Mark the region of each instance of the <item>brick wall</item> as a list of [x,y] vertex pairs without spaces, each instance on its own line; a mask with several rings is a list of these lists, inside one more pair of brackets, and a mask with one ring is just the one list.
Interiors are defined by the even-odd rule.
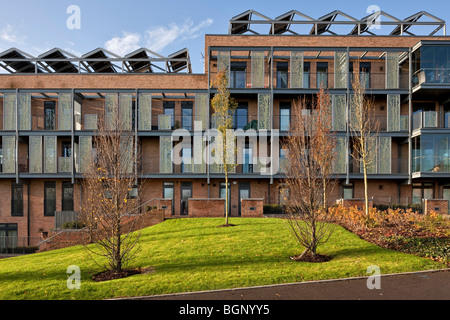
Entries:
[[437,214],[448,215],[448,200],[440,199],[425,199],[424,202],[424,214],[429,214],[433,211],[437,213]]
[[189,213],[188,216],[191,217],[224,217],[225,213],[225,199],[218,198],[208,199],[198,199],[192,198],[188,200]]
[[241,199],[241,217],[263,217],[263,209],[264,199],[260,198],[262,199]]

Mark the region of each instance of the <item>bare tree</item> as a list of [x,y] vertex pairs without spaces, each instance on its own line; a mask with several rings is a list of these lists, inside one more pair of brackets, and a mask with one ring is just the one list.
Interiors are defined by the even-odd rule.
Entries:
[[[139,156],[135,150],[136,143],[130,126],[125,126],[124,121],[120,121],[118,113],[111,119],[99,119],[98,129],[93,138],[93,145],[97,155],[83,159],[83,161],[92,160],[84,166],[85,170],[81,182],[83,193],[83,198],[81,214],[81,220],[87,226],[89,237],[88,242],[92,245],[85,245],[92,259],[108,270],[117,273],[121,272],[126,264],[135,256],[140,232],[133,232],[139,229],[143,217],[139,214],[140,210],[139,201],[142,185],[137,185],[137,172]],[[102,262],[98,262],[94,257],[96,255],[104,258]]]
[[368,185],[367,176],[370,171],[376,170],[377,138],[380,124],[376,117],[376,111],[373,99],[366,95],[365,86],[358,72],[353,73],[352,86],[353,94],[350,100],[349,127],[350,131],[353,151],[352,150],[351,155],[357,162],[358,160],[363,171],[364,183],[365,212],[367,217],[369,217],[369,208]]
[[229,213],[228,176],[230,172],[232,172],[236,165],[234,159],[235,151],[234,135],[230,136],[229,131],[232,127],[233,123],[233,113],[237,106],[237,104],[230,95],[228,88],[228,80],[225,72],[219,72],[216,77],[215,84],[217,87],[217,92],[211,101],[211,105],[214,111],[214,115],[216,123],[216,127],[219,133],[219,138],[214,149],[214,152],[218,153],[218,156],[221,161],[223,170],[225,177],[225,226],[229,225],[228,220]]
[[317,99],[312,101],[308,110],[308,102],[304,97],[294,102],[289,135],[282,145],[288,155],[288,164],[285,169],[285,185],[289,194],[286,204],[286,210],[289,216],[288,222],[296,239],[305,249],[296,259],[314,259],[318,257],[317,248],[327,242],[335,227],[334,224],[329,223],[331,218],[327,213],[327,195],[331,193],[335,183],[332,173],[333,164],[335,157],[336,140],[331,130],[331,105],[329,96],[322,88],[317,95]]

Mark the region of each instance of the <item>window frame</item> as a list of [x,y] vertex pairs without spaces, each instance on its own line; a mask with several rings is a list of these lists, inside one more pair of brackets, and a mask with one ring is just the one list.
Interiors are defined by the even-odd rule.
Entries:
[[[44,101],[44,130],[47,131],[52,131],[56,130],[56,102],[54,101]],[[52,110],[53,112],[53,127],[51,130],[47,125],[47,110]]]
[[[12,183],[11,188],[11,216],[18,217],[18,216],[22,216],[24,215],[23,194],[23,184]],[[15,189],[20,189],[20,199],[15,199],[15,195],[16,195]],[[20,207],[15,207],[18,206]]]
[[[55,216],[56,206],[56,200],[57,202],[56,195],[56,182],[52,181],[45,181],[44,184],[44,216],[48,217]],[[53,188],[55,194],[54,199],[48,198],[47,195],[47,189],[51,189],[49,188]],[[53,213],[49,212],[48,211],[48,207],[49,201],[50,201],[54,202],[54,206],[55,210]]]

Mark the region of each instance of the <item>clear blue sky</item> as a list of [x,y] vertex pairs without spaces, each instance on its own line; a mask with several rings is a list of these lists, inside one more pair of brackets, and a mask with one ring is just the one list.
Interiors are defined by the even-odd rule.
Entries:
[[[420,11],[426,11],[450,23],[450,3],[446,0],[420,1],[384,1],[335,1],[328,0],[312,1],[286,0],[278,1],[245,1],[241,0],[213,1],[179,0],[137,1],[133,0],[123,1],[65,0],[37,1],[33,0],[9,1],[4,0],[0,12],[0,52],[14,46],[35,56],[55,47],[59,47],[78,55],[86,53],[98,47],[108,48],[122,56],[139,47],[147,47],[165,56],[185,47],[189,49],[194,72],[199,73],[203,72],[201,56],[204,51],[204,34],[226,34],[228,30],[228,22],[230,18],[249,9],[257,11],[269,17],[274,18],[294,8],[314,18],[318,18],[334,10],[340,10],[358,19],[367,15],[367,9],[373,5],[398,18],[402,19]],[[67,29],[66,21],[71,15],[65,12],[71,4],[80,7],[80,29]]]

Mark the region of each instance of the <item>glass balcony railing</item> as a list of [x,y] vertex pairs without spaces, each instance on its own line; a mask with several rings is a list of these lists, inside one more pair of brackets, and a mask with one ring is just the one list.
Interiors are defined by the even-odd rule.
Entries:
[[430,84],[450,84],[450,68],[422,68],[418,70],[413,74],[413,87],[423,83]]
[[[304,72],[300,78],[296,75],[292,75],[287,71],[274,71],[272,81],[270,73],[266,72],[263,76],[259,75],[260,79],[256,79],[255,75],[248,71],[230,71],[228,80],[229,84],[229,88],[233,89],[256,88],[266,88],[285,89],[317,89],[321,87],[329,89],[346,89],[347,85],[351,88],[353,73],[348,73],[347,78],[341,74],[335,74],[332,72]],[[363,75],[363,85],[366,90],[377,89],[387,89],[386,82],[386,74],[383,72],[372,72]],[[408,89],[408,81],[409,77],[407,73],[401,72],[398,76],[398,85],[389,89]],[[217,72],[210,72],[211,84],[211,88],[216,87],[213,85]]]
[[418,111],[413,113],[413,130],[425,128],[450,128],[450,112],[446,112],[442,113],[437,111]]
[[441,156],[419,156],[413,158],[413,167],[412,171],[415,172],[450,172],[450,157],[446,155]]

